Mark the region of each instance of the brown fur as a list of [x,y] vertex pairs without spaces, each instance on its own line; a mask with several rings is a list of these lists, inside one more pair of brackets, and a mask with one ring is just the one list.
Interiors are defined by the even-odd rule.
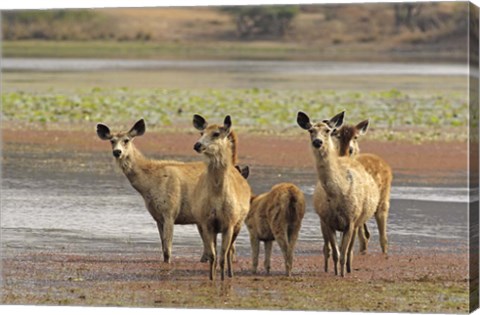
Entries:
[[[356,232],[375,212],[379,199],[378,189],[373,179],[358,161],[345,157],[339,157],[331,137],[333,129],[342,126],[344,113],[337,115],[328,121],[312,125],[307,115],[300,112],[297,118],[298,124],[304,129],[310,131],[311,145],[316,165],[318,180],[314,193],[314,207],[320,218],[322,233],[325,241],[324,248],[325,271],[328,271],[328,260],[332,249],[335,273],[338,274],[337,265],[340,260],[340,274],[344,276],[346,267],[346,272],[351,272],[351,267],[353,256],[353,246]],[[340,250],[340,258],[337,247],[335,231],[343,232]]]
[[227,262],[227,275],[233,278],[232,261],[233,252],[232,247],[248,212],[251,193],[249,185],[232,163],[232,148],[237,148],[236,142],[232,145],[231,140],[236,141],[235,135],[231,136],[230,126],[208,125],[204,119],[202,124],[195,124],[195,117],[193,126],[202,131],[202,135],[194,147],[196,151],[203,154],[206,158],[206,169],[200,176],[191,198],[196,201],[193,206],[193,213],[203,240],[205,252],[210,263],[210,280],[214,279],[217,258],[216,239],[218,233],[222,233],[222,241],[220,258],[221,278],[224,279],[225,269],[225,262]]
[[[360,132],[359,123],[357,126],[345,125],[338,130],[337,139],[337,145],[340,156],[350,156],[354,158],[363,165],[365,169],[373,178],[380,192],[380,201],[375,213],[375,217],[379,231],[380,245],[384,254],[388,253],[387,222],[390,204],[390,193],[393,176],[392,170],[388,163],[378,156],[373,154],[360,154],[360,150],[356,139],[367,131]],[[359,229],[360,251],[366,253],[368,246],[369,234],[366,225],[364,229]]]
[[305,202],[303,193],[295,185],[288,183],[275,184],[269,192],[251,198],[251,209],[245,221],[247,227],[249,231],[252,249],[253,272],[257,273],[260,240],[265,243],[265,259],[264,264],[267,275],[270,271],[270,260],[273,241],[276,240],[284,256],[286,275],[290,277],[293,264],[293,259],[294,249],[304,215],[305,211]]

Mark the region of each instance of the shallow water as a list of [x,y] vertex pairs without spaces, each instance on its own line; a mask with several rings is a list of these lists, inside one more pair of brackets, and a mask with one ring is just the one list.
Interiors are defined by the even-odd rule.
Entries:
[[[97,175],[93,172],[80,174],[63,171],[32,173],[27,168],[8,168],[4,169],[1,199],[2,248],[61,250],[78,252],[97,251],[127,252],[142,250],[160,250],[160,242],[156,226],[144,206],[143,200],[122,174]],[[468,190],[457,187],[393,187],[388,230],[391,251],[415,248],[437,247],[455,251],[468,245],[468,222]],[[319,220],[312,206],[314,176],[295,169],[278,169],[260,166],[249,180],[254,192],[258,193],[268,190],[273,184],[283,181],[293,182],[303,190],[307,199],[307,210],[303,223],[297,248],[299,252],[320,251],[322,244]],[[201,242],[195,226],[175,226],[173,256],[194,251],[200,252]],[[244,227],[236,243],[240,254],[247,254],[250,250],[248,232]],[[371,251],[380,251],[376,224],[372,218],[368,223],[373,237],[370,247]]]
[[80,59],[76,58],[62,59],[40,58],[3,58],[2,63],[3,71],[90,71],[113,70],[170,70],[189,71],[208,70],[217,72],[242,73],[268,73],[298,75],[338,75],[343,76],[362,75],[410,75],[427,76],[432,75],[437,76],[463,76],[468,75],[468,68],[466,64],[426,63],[342,62],[300,61],[224,60],[135,60],[109,59]]

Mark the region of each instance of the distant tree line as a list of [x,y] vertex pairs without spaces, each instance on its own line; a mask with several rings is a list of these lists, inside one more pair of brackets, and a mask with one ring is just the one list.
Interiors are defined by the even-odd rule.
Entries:
[[[455,12],[449,12],[445,6],[439,3],[406,3],[377,5],[378,10],[382,10],[382,20],[372,22],[370,16],[364,14],[367,4],[307,5],[267,5],[218,7],[220,11],[229,14],[232,18],[237,38],[244,40],[261,39],[277,40],[287,37],[294,40],[300,33],[305,24],[297,23],[298,30],[294,28],[294,21],[301,13],[305,14],[316,13],[315,25],[331,22],[341,26],[334,29],[343,30],[347,34],[353,18],[364,19],[365,30],[364,37],[378,39],[382,37],[369,34],[371,30],[368,26],[381,23],[381,30],[388,29],[388,36],[404,33],[413,33],[412,37],[423,39],[428,37],[428,32],[434,31],[435,35],[456,36],[466,30],[468,21],[466,14],[460,5],[456,7]],[[156,40],[156,36],[139,28],[121,32],[118,29],[119,23],[129,22],[118,18],[113,18],[95,10],[82,9],[80,10],[42,10],[2,11],[2,34],[4,40],[31,39],[62,40],[105,40],[132,41],[136,40],[145,41]],[[309,29],[312,38],[319,38],[326,35],[320,29]],[[226,32],[224,28],[215,35],[219,38],[225,38]],[[228,35],[233,35],[230,27]],[[393,15],[393,22],[389,21]],[[347,11],[347,15],[342,15]]]

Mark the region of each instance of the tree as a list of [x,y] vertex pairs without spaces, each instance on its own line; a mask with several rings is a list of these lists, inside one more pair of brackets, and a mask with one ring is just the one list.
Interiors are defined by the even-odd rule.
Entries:
[[281,37],[285,36],[290,29],[294,17],[298,14],[299,10],[298,6],[243,6],[239,7],[228,7],[224,9],[235,17],[238,36],[242,38],[250,38],[260,36],[266,36]]
[[424,3],[398,3],[394,5],[395,21],[395,27],[398,33],[400,27],[405,26],[411,31],[418,29],[422,32],[426,32],[432,29],[438,29],[442,23],[441,19],[436,11],[431,9],[436,7],[437,3],[422,4]]

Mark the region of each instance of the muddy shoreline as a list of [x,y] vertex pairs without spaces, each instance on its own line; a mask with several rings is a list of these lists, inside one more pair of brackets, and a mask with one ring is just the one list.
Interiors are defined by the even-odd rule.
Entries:
[[297,255],[294,262],[293,277],[284,277],[282,259],[277,255],[273,256],[271,276],[265,275],[262,267],[256,276],[250,270],[250,258],[241,256],[234,265],[235,277],[222,282],[218,279],[212,283],[208,279],[208,265],[199,263],[196,254],[186,258],[176,257],[170,265],[160,262],[160,253],[146,252],[126,255],[112,253],[82,254],[36,251],[13,253],[3,258],[4,280],[2,303],[12,304],[76,305],[199,308],[305,310],[425,312],[467,312],[468,306],[467,255],[442,254],[432,250],[385,257],[379,252],[355,257],[353,272],[342,279],[331,272],[326,273],[321,269],[323,256],[319,255]]

